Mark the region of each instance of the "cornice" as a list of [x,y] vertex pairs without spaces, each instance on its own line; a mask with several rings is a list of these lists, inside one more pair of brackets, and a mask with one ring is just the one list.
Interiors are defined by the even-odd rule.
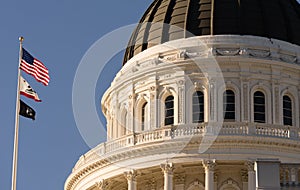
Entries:
[[[198,149],[202,138],[198,136],[193,138],[187,145],[185,141],[171,140],[152,143],[148,145],[137,145],[130,148],[125,148],[109,154],[97,157],[99,158],[81,166],[72,173],[67,180],[65,186],[65,190],[73,190],[80,181],[87,176],[93,173],[111,165],[118,162],[131,159],[133,160],[139,157],[145,157],[150,155],[169,154],[174,153],[174,149],[179,146],[180,147],[185,146],[185,148],[181,151],[186,157],[197,154]],[[209,151],[210,156],[213,156],[213,154],[244,154],[246,153],[251,154],[251,152],[255,153],[258,151],[272,154],[280,157],[285,154],[300,154],[300,142],[291,140],[281,139],[268,138],[252,137],[245,137],[219,136],[210,148]],[[223,150],[229,150],[229,148],[231,152],[227,153]],[[244,152],[240,152],[241,149]]]
[[126,83],[128,84],[145,77],[157,76],[157,72],[165,71],[169,72],[171,68],[181,68],[183,71],[185,67],[191,67],[194,60],[198,60],[216,59],[219,61],[227,61],[225,60],[240,62],[253,62],[263,66],[263,64],[272,65],[276,64],[281,65],[295,69],[300,69],[300,48],[299,46],[278,40],[251,36],[219,35],[221,36],[201,36],[171,41],[160,45],[155,46],[144,51],[137,55],[127,62],[123,68],[119,71],[112,83],[112,85],[105,93],[102,100],[102,106],[110,93],[116,89],[120,89]]

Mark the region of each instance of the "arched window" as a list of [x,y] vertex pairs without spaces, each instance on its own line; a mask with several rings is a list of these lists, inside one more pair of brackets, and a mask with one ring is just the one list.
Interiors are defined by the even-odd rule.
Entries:
[[283,123],[284,125],[288,125],[292,126],[292,101],[289,96],[285,95],[284,97],[283,95]]
[[141,130],[144,131],[145,129],[145,122],[147,122],[147,113],[148,115],[147,108],[147,104],[149,103],[145,102],[142,107],[141,123]]
[[254,122],[263,123],[267,122],[266,121],[265,104],[265,97],[264,93],[263,93],[260,91],[256,91],[254,94]]
[[192,103],[193,115],[193,123],[199,123],[204,122],[204,96],[203,92],[199,91],[196,91],[193,95]]
[[231,90],[226,90],[223,94],[223,112],[224,120],[235,120],[235,95],[233,91]]
[[168,96],[165,100],[165,125],[169,125],[174,124],[174,97],[172,95]]

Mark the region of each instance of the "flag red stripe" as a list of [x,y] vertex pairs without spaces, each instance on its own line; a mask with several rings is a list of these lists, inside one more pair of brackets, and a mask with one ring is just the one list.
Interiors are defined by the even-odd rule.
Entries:
[[33,65],[37,67],[39,69],[46,73],[48,73],[48,70],[46,69],[42,66],[41,66],[39,62],[35,62],[37,61],[35,59]]
[[39,76],[44,77],[48,79],[49,79],[49,77],[48,73],[46,73],[42,71],[37,68],[35,67],[37,66],[34,66],[30,64],[29,64],[26,62],[22,60],[21,65],[22,65],[28,68],[29,69],[33,70],[31,71],[35,70],[39,75]]
[[34,74],[35,76],[36,77],[40,80],[44,80],[48,82],[49,82],[49,79],[46,78],[42,76],[39,76],[39,72],[38,74],[35,70],[25,67],[27,66],[21,65],[21,69],[25,71],[29,74]]
[[37,81],[42,83],[47,86],[49,82],[50,79],[48,70],[42,62],[35,58],[28,52],[23,48],[22,49],[22,57],[20,65],[20,69],[33,76]]
[[43,80],[37,77],[35,73],[31,73],[31,72],[25,69],[22,70],[29,74],[33,76],[34,76],[34,77],[37,81],[42,83],[46,86],[47,86],[49,82]]
[[31,68],[32,69],[37,70],[40,74],[46,76],[44,77],[49,78],[48,72],[43,72],[43,70],[40,70],[36,65],[28,64],[26,61],[22,60],[23,63],[27,65],[27,67]]
[[42,62],[35,58],[34,57],[34,61],[40,65],[42,67],[47,70],[48,70]]
[[36,76],[36,73],[32,73],[32,72],[27,70],[23,68],[22,70],[31,75],[34,76],[34,77],[37,81],[42,83],[46,86],[47,86],[49,82],[43,80]]
[[25,64],[21,64],[21,69],[24,70],[25,70],[30,73],[27,74],[33,74],[33,72],[36,76],[37,77],[41,79],[46,80],[48,82],[49,82],[49,78],[48,78],[44,76],[36,70],[30,67],[27,67],[29,66]]
[[35,100],[36,102],[40,102],[42,101],[38,99],[37,100],[35,96],[29,94],[22,91],[20,91],[20,94],[23,95],[28,98]]
[[37,70],[31,68],[26,65],[26,63],[21,62],[21,66],[20,68],[27,73],[33,75],[37,81],[41,82],[45,85],[48,85],[49,81],[49,79],[42,76],[37,72]]

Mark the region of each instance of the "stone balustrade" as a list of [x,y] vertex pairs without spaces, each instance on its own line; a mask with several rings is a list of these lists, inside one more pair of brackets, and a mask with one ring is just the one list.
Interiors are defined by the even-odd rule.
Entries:
[[117,151],[130,147],[137,145],[141,145],[149,143],[159,142],[167,140],[184,138],[197,136],[202,137],[210,132],[214,135],[223,136],[257,136],[277,138],[287,139],[299,141],[300,139],[300,129],[296,127],[279,125],[266,124],[260,123],[228,122],[224,122],[220,130],[208,130],[208,126],[213,126],[217,124],[211,123],[191,124],[166,126],[155,130],[136,133],[130,134],[117,139],[102,143],[81,157],[78,162],[74,168],[75,169],[84,164],[88,163],[102,155],[106,154],[110,154]]

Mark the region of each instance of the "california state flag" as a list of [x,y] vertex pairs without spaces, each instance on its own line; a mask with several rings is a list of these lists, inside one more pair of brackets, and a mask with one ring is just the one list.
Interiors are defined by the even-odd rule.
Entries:
[[21,76],[20,81],[20,94],[32,99],[38,102],[42,102],[41,101],[38,96],[38,95],[25,79]]

